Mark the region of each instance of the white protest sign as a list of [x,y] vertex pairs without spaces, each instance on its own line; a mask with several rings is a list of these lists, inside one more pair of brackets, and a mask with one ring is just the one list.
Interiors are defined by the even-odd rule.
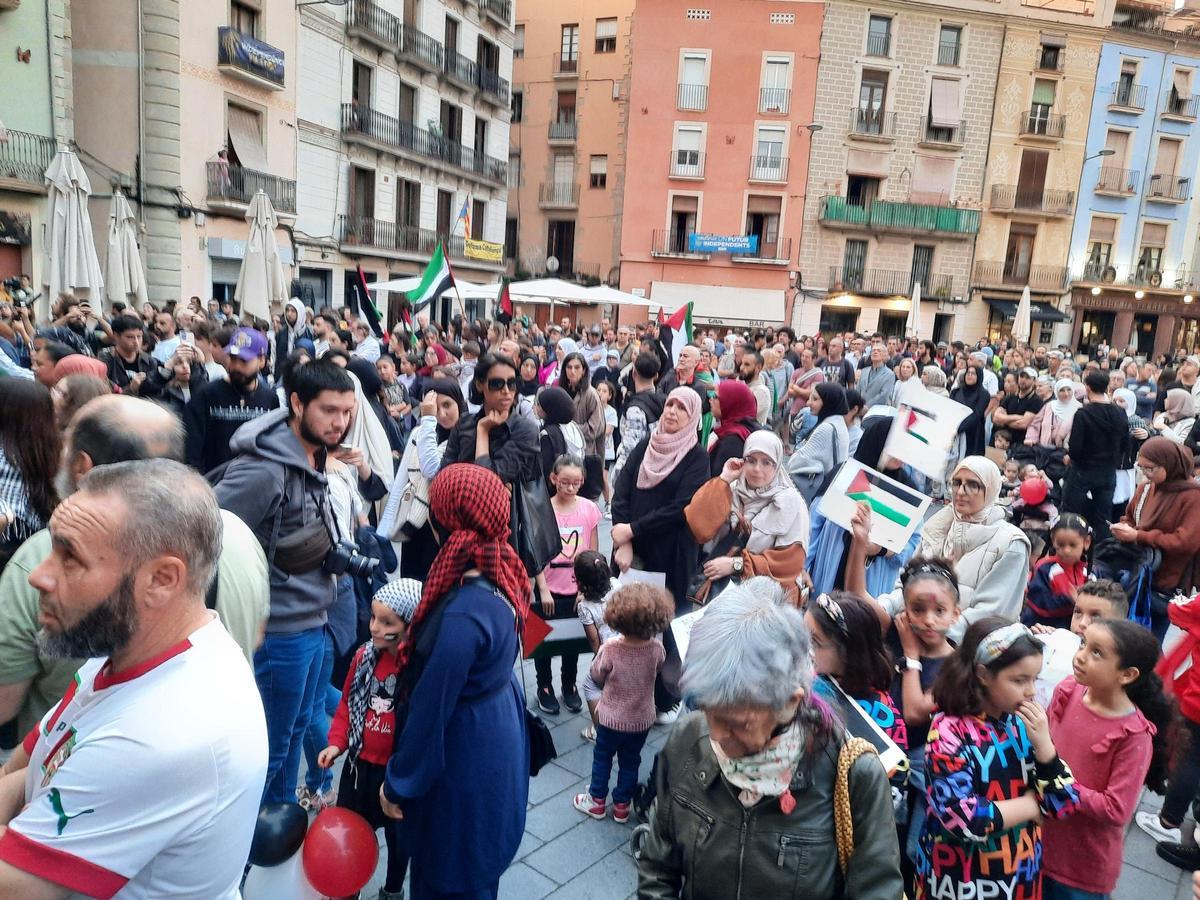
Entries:
[[944,478],[948,456],[958,432],[959,425],[970,412],[969,408],[948,398],[933,394],[920,385],[913,385],[901,393],[896,414],[883,451],[885,455],[909,465],[932,478],[940,480]]
[[820,512],[828,519],[848,531],[852,530],[851,522],[859,502],[866,502],[871,508],[870,540],[894,553],[903,550],[915,530],[923,521],[930,498],[873,469],[852,459],[844,463],[820,501]]

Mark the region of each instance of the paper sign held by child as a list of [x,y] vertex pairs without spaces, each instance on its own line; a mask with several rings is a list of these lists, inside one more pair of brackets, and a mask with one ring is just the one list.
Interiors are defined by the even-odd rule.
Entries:
[[923,521],[930,498],[873,469],[851,459],[842,465],[826,493],[820,498],[820,510],[825,517],[848,531],[852,530],[851,522],[859,502],[866,502],[871,509],[870,540],[894,553],[904,549],[914,531]]
[[940,480],[946,477],[945,470],[949,453],[957,435],[960,423],[971,412],[966,406],[950,399],[933,394],[919,385],[913,385],[900,395],[898,408],[884,448],[885,455],[909,465],[932,478]]

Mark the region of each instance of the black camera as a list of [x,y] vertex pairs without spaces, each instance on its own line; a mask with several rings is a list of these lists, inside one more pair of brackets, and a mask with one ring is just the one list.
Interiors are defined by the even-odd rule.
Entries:
[[347,540],[338,540],[327,554],[323,564],[323,570],[328,574],[336,576],[348,574],[354,577],[371,578],[380,560],[357,553],[357,544]]

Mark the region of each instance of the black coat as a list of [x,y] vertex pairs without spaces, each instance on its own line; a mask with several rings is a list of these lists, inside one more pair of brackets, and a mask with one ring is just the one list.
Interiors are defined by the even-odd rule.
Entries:
[[663,481],[651,488],[637,488],[637,478],[649,441],[648,437],[632,451],[615,485],[611,506],[613,524],[629,524],[633,532],[633,550],[646,571],[665,572],[667,588],[675,599],[677,614],[688,612],[687,587],[699,564],[699,548],[686,524],[683,511],[698,490],[710,478],[708,455],[704,448],[695,445]]

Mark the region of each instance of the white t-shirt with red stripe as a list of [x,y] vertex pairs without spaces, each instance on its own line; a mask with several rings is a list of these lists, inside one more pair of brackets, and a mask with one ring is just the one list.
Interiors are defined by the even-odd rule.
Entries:
[[214,615],[211,621],[156,658],[113,676],[106,659],[91,659],[81,667],[63,699],[25,740],[30,759],[26,777],[26,806],[0,838],[0,860],[90,897],[220,900],[237,897],[264,785],[267,762],[267,736],[262,703],[247,659]]

